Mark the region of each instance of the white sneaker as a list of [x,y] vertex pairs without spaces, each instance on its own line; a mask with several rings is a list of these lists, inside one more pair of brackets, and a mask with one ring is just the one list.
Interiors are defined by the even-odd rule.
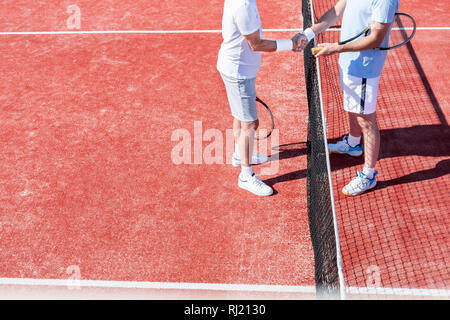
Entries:
[[360,172],[358,174],[349,184],[344,187],[342,191],[345,195],[352,196],[356,196],[361,194],[375,187],[377,183],[376,178],[376,174],[377,176],[378,172],[377,170],[374,174],[372,179],[369,179],[364,173]]
[[269,186],[267,185],[258,178],[256,174],[254,174],[251,176],[244,176],[243,174],[239,174],[239,179],[238,186],[241,188],[249,191],[256,195],[261,196],[269,196],[273,194],[273,189]]
[[361,144],[356,145],[358,146],[352,147],[348,144],[348,136],[344,136],[343,140],[338,142],[335,144],[328,144],[328,146],[330,153],[345,154],[349,155],[354,157],[361,156],[363,152],[363,145]]
[[[251,165],[255,165],[262,164],[268,162],[268,158],[267,155],[261,154],[253,154],[252,157]],[[234,154],[233,155],[232,160],[232,164],[234,167],[238,167],[241,166],[241,161],[239,157]]]

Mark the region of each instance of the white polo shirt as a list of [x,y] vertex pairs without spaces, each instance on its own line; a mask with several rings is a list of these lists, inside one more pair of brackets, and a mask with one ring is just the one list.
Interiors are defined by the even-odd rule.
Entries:
[[262,31],[261,22],[257,7],[256,0],[225,0],[222,24],[222,33],[223,41],[218,55],[217,68],[220,72],[230,77],[241,79],[248,79],[255,78],[261,64],[261,52],[257,52],[253,51],[246,40],[243,35],[249,35],[260,29],[260,35],[262,39]]

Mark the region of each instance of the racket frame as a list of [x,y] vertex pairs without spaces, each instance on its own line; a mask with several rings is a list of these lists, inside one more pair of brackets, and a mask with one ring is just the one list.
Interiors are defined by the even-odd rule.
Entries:
[[[406,40],[399,44],[395,45],[391,47],[378,47],[374,49],[385,51],[386,50],[390,50],[398,48],[406,44],[411,41],[411,40],[415,35],[417,27],[416,23],[414,19],[411,15],[404,13],[396,13],[395,15],[396,17],[401,16],[407,17],[408,18],[412,21],[413,25],[413,30],[411,34]],[[394,20],[393,24],[395,22]]]
[[271,127],[269,131],[265,137],[259,137],[255,134],[254,140],[264,140],[269,138],[273,132],[273,131],[275,127],[274,117],[271,110],[270,109],[266,103],[262,101],[259,97],[256,97],[256,102],[261,104],[261,105],[265,107],[269,114],[271,119]]

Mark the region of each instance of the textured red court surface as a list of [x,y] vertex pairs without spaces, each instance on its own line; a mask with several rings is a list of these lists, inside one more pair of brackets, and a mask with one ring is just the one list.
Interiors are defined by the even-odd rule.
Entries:
[[[237,189],[238,170],[230,165],[173,164],[170,153],[177,143],[170,140],[175,129],[187,129],[194,136],[194,121],[201,121],[203,130],[218,129],[224,133],[232,124],[223,84],[215,67],[221,36],[213,34],[107,35],[61,35],[2,36],[0,44],[2,81],[0,85],[1,119],[0,141],[2,158],[0,164],[1,230],[0,277],[65,279],[67,266],[80,266],[82,279],[139,281],[279,285],[314,285],[313,262],[306,210],[305,174],[306,157],[296,149],[296,143],[305,141],[307,112],[301,80],[301,54],[286,53],[265,57],[258,84],[258,94],[273,108],[282,143],[295,145],[270,152],[280,153],[279,172],[263,177],[279,192],[275,197],[259,199]],[[104,11],[87,1],[81,1],[83,30],[221,28],[222,1],[216,1],[207,8],[199,1],[187,5],[175,0],[169,8],[157,1],[128,1],[113,9],[104,4]],[[64,30],[64,23],[43,17],[58,12],[64,16],[64,8],[39,8],[29,3],[7,2],[8,19],[1,24],[2,30]],[[299,4],[292,1],[292,24],[284,25],[269,22],[280,20],[278,6],[261,6],[269,27],[299,27]],[[30,16],[23,26],[15,22],[25,10]],[[116,18],[128,12],[131,16],[129,24]],[[267,33],[268,37],[289,37],[293,34]],[[169,23],[167,16],[176,17],[177,23]]]
[[[379,164],[378,186],[374,191],[356,198],[347,197],[342,194],[341,189],[361,170],[364,160],[332,155],[331,160],[344,267],[344,274],[347,286],[356,287],[442,289],[450,288],[449,258],[450,252],[448,235],[450,229],[448,193],[449,195],[450,152],[448,118],[450,112],[447,89],[450,83],[448,78],[442,78],[440,74],[449,67],[448,59],[436,53],[433,47],[448,48],[448,31],[428,31],[419,29],[412,43],[389,53],[386,65],[381,79],[380,94],[377,111],[382,141]],[[329,139],[340,139],[348,130],[346,114],[340,112],[342,97],[338,84],[329,81],[330,77],[338,79],[337,57],[320,59],[328,126]],[[438,17],[442,9],[449,11],[449,3],[435,5],[427,1],[429,11]],[[416,13],[413,1],[403,1],[400,12]],[[429,27],[427,17],[417,14],[418,28]],[[330,32],[320,41],[329,42],[337,41],[338,33]]]
[[[238,169],[222,164],[173,164],[170,153],[177,142],[170,140],[175,129],[184,129],[194,135],[194,121],[201,121],[203,130],[218,129],[224,134],[231,124],[225,91],[215,65],[221,38],[220,33],[178,34],[0,35],[0,155],[0,278],[66,279],[68,266],[79,265],[82,279],[131,281],[313,286],[314,282],[314,264],[306,209],[306,145],[307,115],[302,56],[290,52],[264,56],[257,83],[258,95],[272,107],[280,140],[270,152],[278,157],[279,172],[261,177],[277,191],[273,197],[260,199],[237,189]],[[411,60],[408,69],[401,73],[401,83],[413,83],[405,89],[398,84],[381,101],[385,106],[395,99],[392,95],[414,97],[416,103],[382,115],[383,135],[397,140],[384,148],[380,165],[383,175],[379,189],[360,199],[337,198],[340,214],[344,261],[349,286],[365,286],[365,267],[373,263],[373,252],[389,246],[392,250],[379,267],[394,285],[428,288],[450,283],[427,283],[448,272],[448,187],[448,149],[427,145],[445,137],[442,119],[449,119],[448,78],[442,77],[442,70],[448,70],[448,52],[432,50],[431,44],[448,48],[447,31],[419,31],[413,46],[424,72],[420,75]],[[96,3],[84,0],[76,2],[82,11],[82,30],[217,30],[221,28],[222,0],[205,1],[104,1]],[[0,16],[0,31],[66,31],[68,2],[3,1]],[[301,1],[259,2],[264,29],[297,28],[301,26]],[[422,14],[425,2],[437,12],[448,12],[448,5],[427,1],[403,1],[402,5],[418,18],[419,26],[441,26],[428,14]],[[332,164],[339,190],[361,163],[334,160]],[[393,276],[404,266],[408,271],[420,266],[424,279],[415,274],[406,282]],[[370,200],[370,217],[354,211],[355,204]],[[393,69],[408,52],[400,50],[387,64]],[[265,36],[272,39],[290,38],[293,33],[267,32]],[[434,101],[422,81],[425,76],[434,93]],[[437,118],[433,107],[437,103],[444,114]],[[256,173],[273,165],[276,161],[256,168]],[[349,224],[347,219],[357,216],[359,224]],[[420,142],[421,151],[416,152],[412,144],[416,141]],[[370,246],[365,239],[376,245],[371,252],[363,251]],[[429,228],[423,225],[424,219],[435,224]],[[394,260],[394,272],[386,272]],[[374,230],[384,231],[382,240]],[[395,220],[395,228],[385,229]],[[390,90],[386,82],[383,92]]]
[[[210,0],[205,6],[205,1],[199,0],[186,1],[176,0],[165,1],[155,0],[123,0],[119,2],[112,0],[105,0],[98,2],[87,0],[67,1],[63,0],[48,2],[38,2],[27,0],[3,0],[2,5],[2,18],[0,25],[1,31],[67,31],[66,20],[71,15],[67,13],[67,7],[74,4],[80,7],[82,15],[81,30],[199,30],[208,29],[220,30],[223,6],[224,0]],[[268,29],[301,28],[301,1],[294,1],[290,0],[282,3],[262,1],[258,2],[259,11],[265,13],[261,16],[263,28]]]

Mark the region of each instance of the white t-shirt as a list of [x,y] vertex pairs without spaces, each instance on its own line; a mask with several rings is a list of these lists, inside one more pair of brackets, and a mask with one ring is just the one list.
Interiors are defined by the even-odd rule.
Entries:
[[253,51],[246,40],[243,35],[248,35],[260,30],[260,35],[262,39],[262,31],[261,22],[256,3],[256,0],[225,0],[222,24],[222,30],[223,42],[220,49],[218,57],[217,68],[221,73],[234,78],[243,79],[248,79],[255,78],[261,64],[261,52],[257,52]]

